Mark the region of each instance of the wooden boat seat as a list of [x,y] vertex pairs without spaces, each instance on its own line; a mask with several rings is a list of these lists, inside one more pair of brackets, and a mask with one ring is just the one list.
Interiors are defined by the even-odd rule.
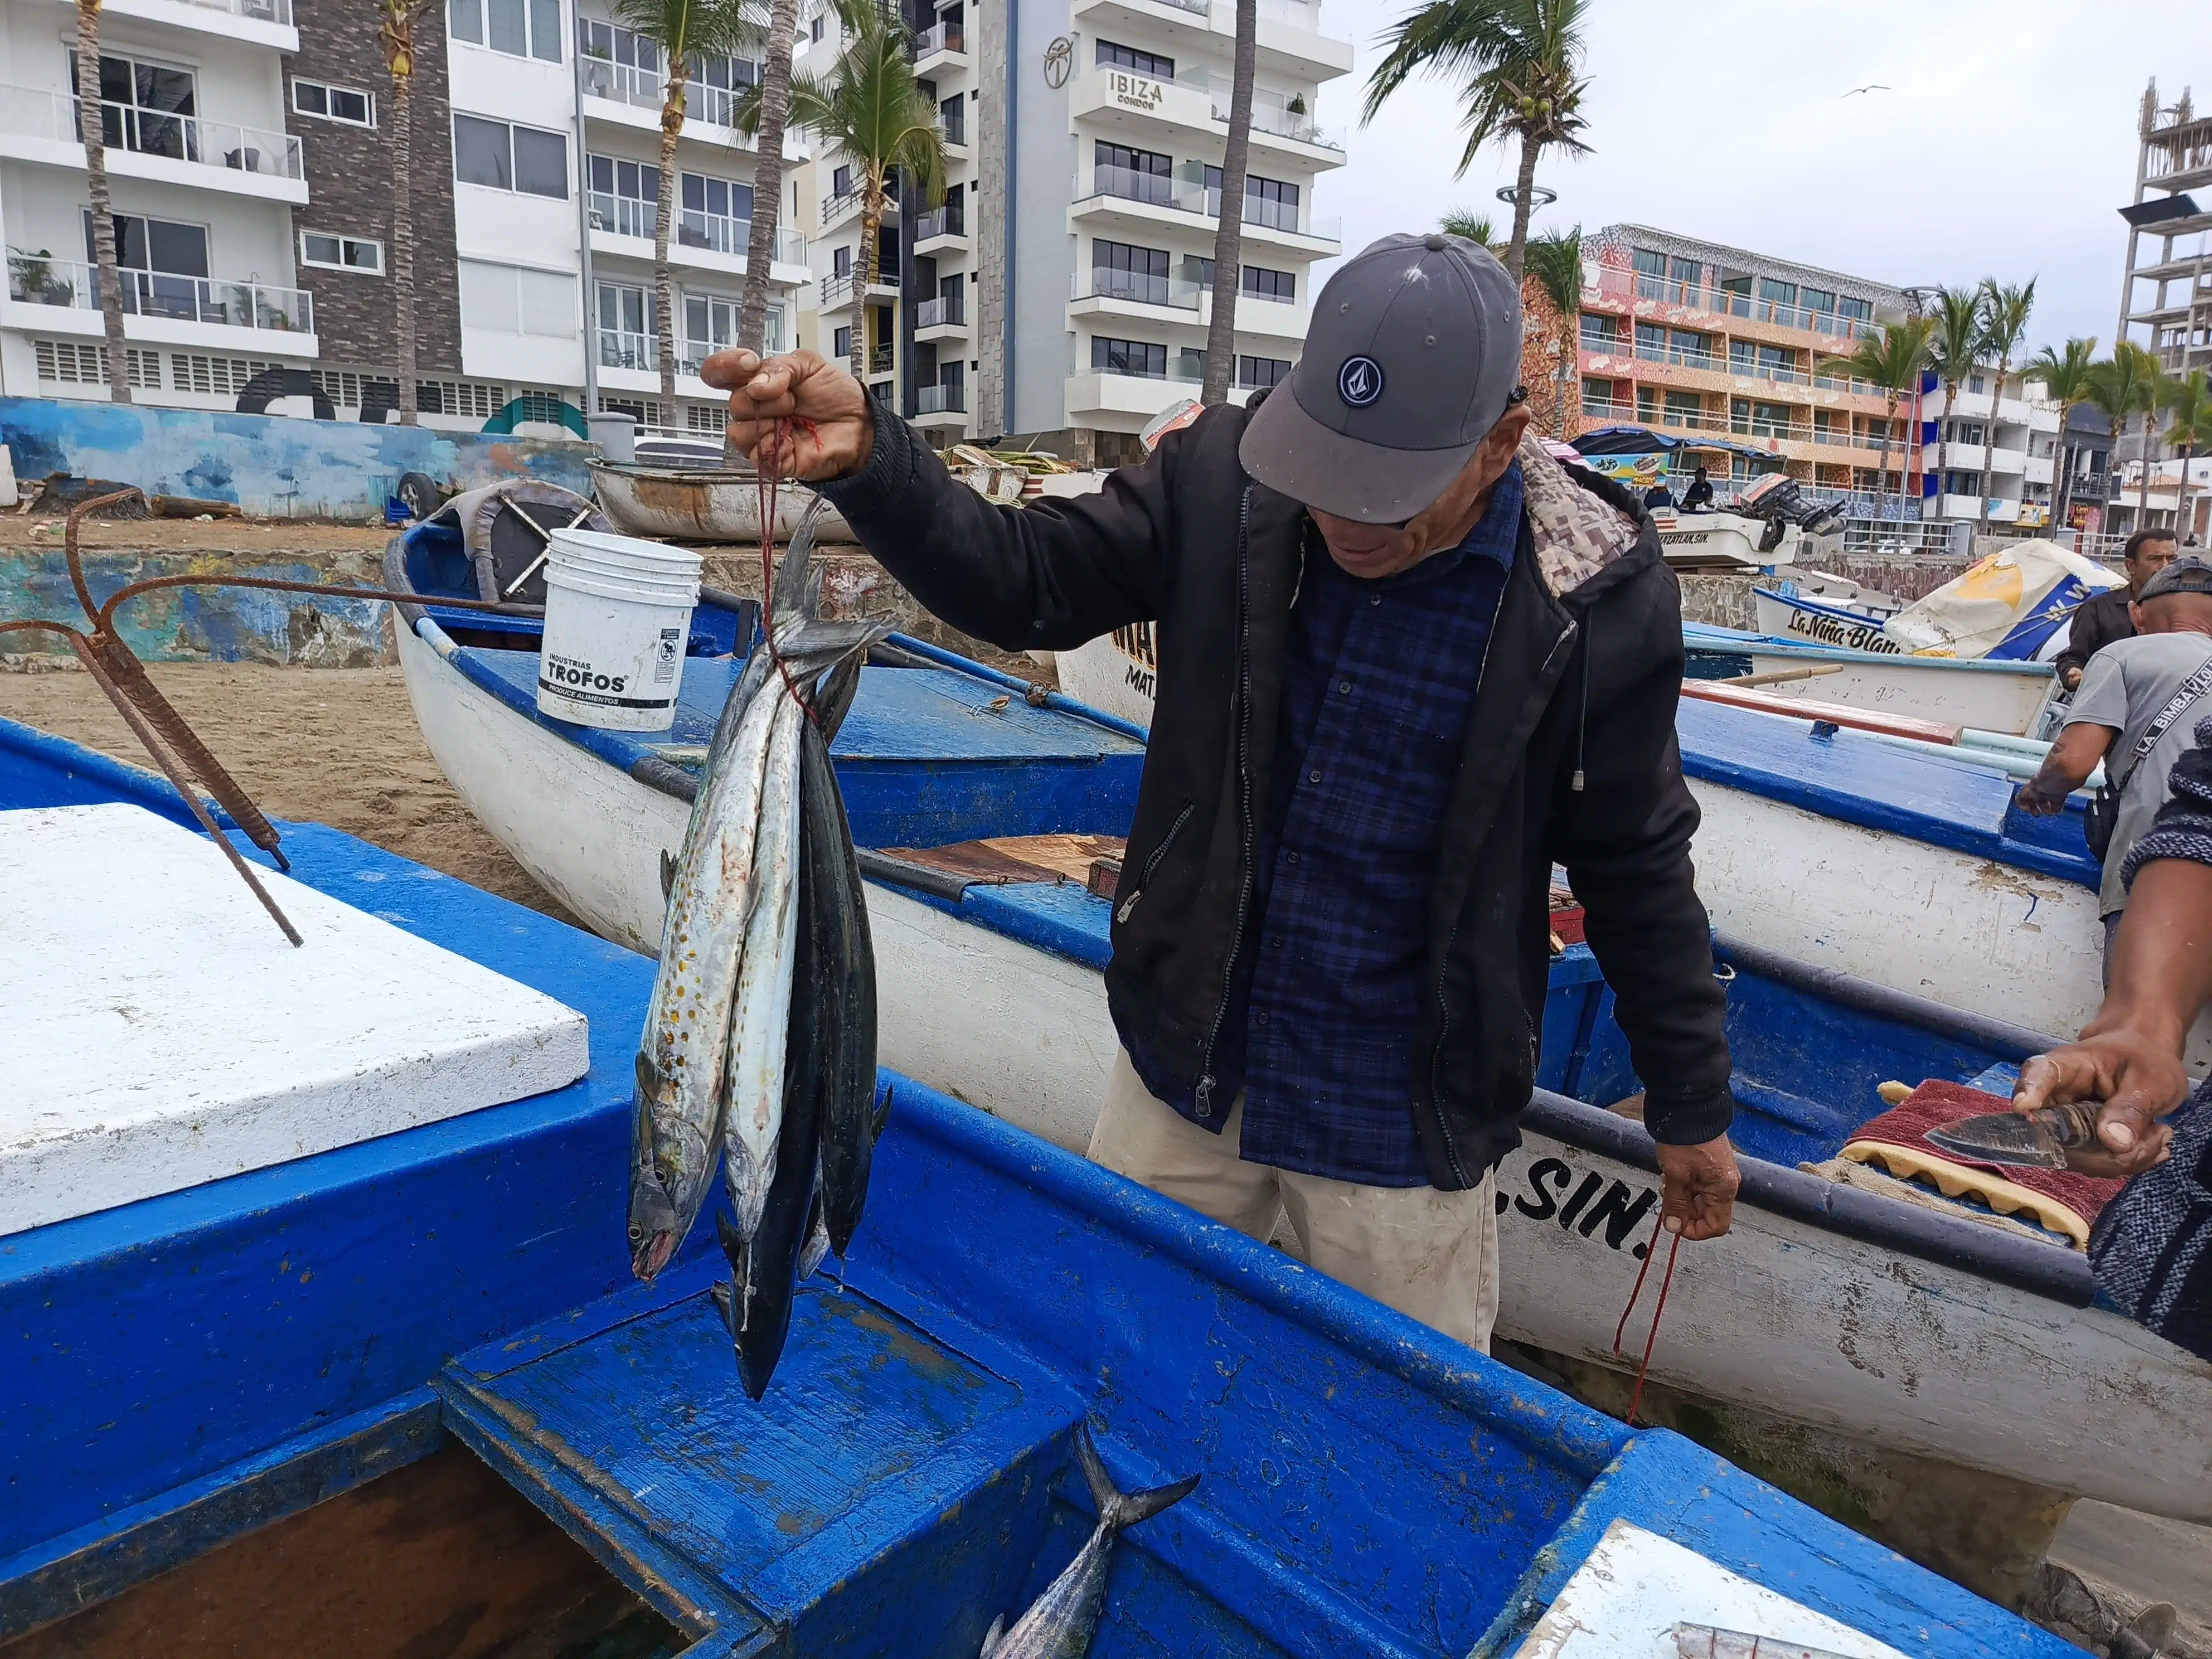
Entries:
[[931,848],[884,848],[887,854],[906,862],[939,870],[978,884],[996,885],[1033,883],[1089,884],[1092,868],[1101,860],[1120,860],[1126,848],[1126,837],[1092,834],[1054,834],[987,838]]

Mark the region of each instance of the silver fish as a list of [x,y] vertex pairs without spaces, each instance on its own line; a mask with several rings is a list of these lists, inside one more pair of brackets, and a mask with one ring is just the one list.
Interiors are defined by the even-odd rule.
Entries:
[[1196,1473],[1170,1485],[1133,1493],[1123,1493],[1115,1486],[1092,1446],[1085,1426],[1078,1425],[1074,1445],[1098,1512],[1098,1524],[1077,1556],[1012,1627],[1002,1632],[1003,1620],[995,1620],[985,1638],[978,1659],[1080,1659],[1087,1653],[1102,1610],[1109,1558],[1119,1532],[1161,1512],[1188,1494],[1200,1482]]
[[[733,1027],[740,1023],[741,994],[775,994],[773,963],[745,975],[747,945],[763,888],[759,842],[778,730],[795,774],[797,707],[790,693],[883,636],[883,623],[823,622],[819,617],[820,574],[811,563],[817,504],[802,522],[776,574],[772,597],[775,649],[753,651],[722,710],[679,854],[662,865],[667,904],[659,964],[635,1063],[637,1086],[628,1233],[634,1272],[649,1280],[665,1267],[702,1206],[725,1138],[725,1114],[731,1091]],[[769,868],[788,911],[792,870]],[[781,1022],[769,1026],[781,1054]],[[787,1007],[788,968],[781,977]]]

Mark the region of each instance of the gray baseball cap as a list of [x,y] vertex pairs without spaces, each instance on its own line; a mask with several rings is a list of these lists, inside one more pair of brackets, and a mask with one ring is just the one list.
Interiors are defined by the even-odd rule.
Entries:
[[1316,299],[1303,356],[1291,374],[1255,410],[1240,442],[1240,461],[1253,478],[1310,507],[1346,519],[1395,524],[1419,514],[1443,492],[1507,408],[1519,382],[1522,313],[1515,283],[1498,259],[1470,241],[1439,234],[1400,234],[1373,242],[1334,273]]
[[2197,556],[2177,556],[2148,580],[2136,598],[2137,604],[2172,593],[2212,593],[2212,565]]

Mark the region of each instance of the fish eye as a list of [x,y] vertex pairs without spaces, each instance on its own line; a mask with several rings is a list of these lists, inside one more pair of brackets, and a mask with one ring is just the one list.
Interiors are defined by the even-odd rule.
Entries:
[[644,1230],[638,1224],[633,1223],[628,1226],[628,1236],[632,1243],[642,1242],[644,1236]]

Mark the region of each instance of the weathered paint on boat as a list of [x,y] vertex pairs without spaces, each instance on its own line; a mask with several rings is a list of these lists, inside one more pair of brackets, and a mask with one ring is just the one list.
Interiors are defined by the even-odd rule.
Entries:
[[[1850,1012],[1881,995],[1819,975],[1833,963],[1815,955],[1794,999],[1756,941],[1741,952],[1730,1038],[1738,1056],[1739,1143],[1762,1163],[1738,1234],[1698,1255],[1702,1340],[1662,1338],[1653,1375],[1698,1393],[2027,1481],[2212,1519],[2212,1369],[2097,1309],[2079,1257],[1798,1174],[1796,1163],[1833,1154],[1844,1128],[1880,1109],[1873,1085],[1893,1076],[1966,1078],[2040,1046],[2033,1031],[1998,1033],[1953,1011],[1898,1000],[1878,1017]],[[1116,1044],[1098,975],[1107,954],[1106,906],[1074,886],[969,886],[952,897],[872,884],[885,1062],[1073,1152],[1085,1146]],[[560,735],[536,716],[515,653],[440,652],[422,640],[402,643],[415,690],[434,754],[526,868],[556,870],[562,898],[617,937],[658,937],[659,854],[681,836],[683,805],[639,776],[649,747],[594,734]],[[1634,1126],[1570,1097],[1607,1103],[1634,1091],[1593,957],[1578,946],[1555,965],[1539,1080],[1561,1096],[1540,1100],[1502,1183],[1514,1195],[1545,1192],[1569,1170],[1567,1187],[1504,1213],[1503,1334],[1603,1364],[1636,1262],[1623,1219],[1653,1187],[1649,1144]],[[1117,757],[1123,796],[1091,792],[1055,806],[1049,772],[999,787],[1000,823],[983,797],[962,794],[975,815],[927,824],[902,817],[931,804],[915,780],[957,768],[957,749],[926,762],[890,730],[939,671],[870,668],[853,720],[874,703],[877,735],[838,754],[862,844],[925,845],[982,835],[1119,829],[1134,799],[1132,756]],[[1741,786],[1711,791],[1727,808],[1801,811],[1817,833],[1905,846],[2050,886],[2053,900],[2090,896],[2079,861],[2032,836],[1953,823],[1944,848],[1771,804],[1759,788],[1816,800],[1822,750],[1769,753],[1775,727],[1811,744],[1798,722],[1685,708],[1686,757]],[[1097,726],[1025,709],[1038,745],[1062,768],[1104,741]],[[1909,778],[1920,758],[1862,742],[1850,753]],[[697,664],[700,707],[679,716],[677,735],[711,717],[713,665]],[[2111,1442],[2080,1428],[2092,1407],[2116,1427]],[[942,733],[977,753],[975,716]],[[1565,1200],[1601,1170],[1602,1179],[1559,1226]],[[1716,1342],[1733,1305],[1747,1328]],[[2021,931],[2011,908],[1999,908],[1989,926]],[[1875,802],[1850,808],[1880,822]]]
[[2054,669],[2046,663],[1887,654],[1877,650],[1852,650],[1839,645],[1798,643],[1706,624],[1684,623],[1685,643],[1689,652],[1748,659],[1753,674],[1772,675],[1808,669],[1820,671],[1810,678],[1777,681],[1764,688],[1781,695],[1878,708],[1965,726],[2023,735],[2033,734],[2054,682]]
[[[1197,1471],[1200,1491],[1117,1551],[1094,1654],[1489,1656],[1510,1653],[1616,1521],[1628,1520],[1872,1637],[1928,1654],[2062,1656],[2063,1644],[1886,1552],[1664,1431],[1631,1432],[1249,1240],[918,1085],[902,1083],[848,1278],[805,1292],[776,1389],[759,1408],[744,1403],[705,1285],[714,1266],[704,1236],[652,1287],[629,1284],[620,1237],[629,1042],[650,988],[650,962],[326,830],[291,825],[286,840],[300,878],[588,1012],[593,1071],[567,1090],[19,1235],[0,1254],[0,1480],[39,1501],[0,1506],[0,1638],[48,1620],[459,1437],[684,1632],[702,1659],[774,1653],[969,1659],[989,1619],[1023,1602],[1068,1559],[1091,1518],[1066,1452],[1086,1420],[1125,1486]],[[150,778],[0,722],[0,807],[131,799],[178,817]]]

